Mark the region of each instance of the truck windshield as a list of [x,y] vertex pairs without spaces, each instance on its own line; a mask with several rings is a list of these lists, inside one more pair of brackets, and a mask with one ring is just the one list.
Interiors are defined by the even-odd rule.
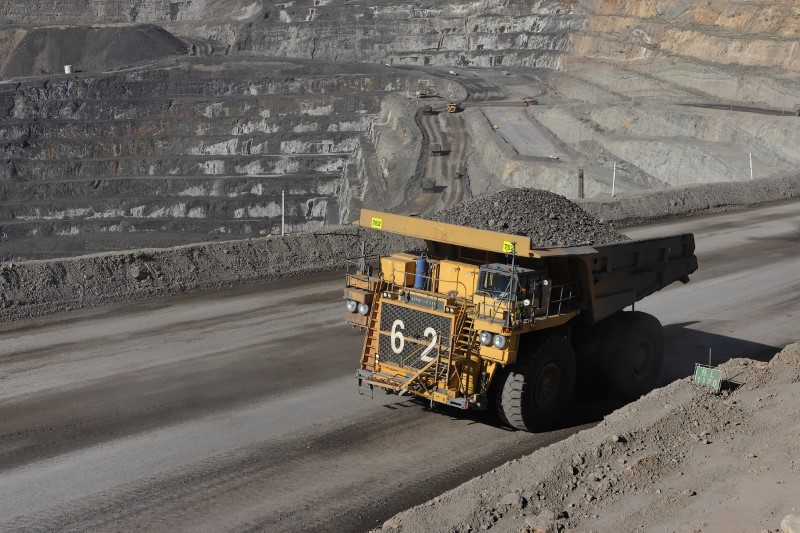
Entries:
[[498,272],[486,271],[481,271],[479,275],[478,284],[478,291],[489,295],[495,298],[506,299],[512,286],[512,280],[510,275]]

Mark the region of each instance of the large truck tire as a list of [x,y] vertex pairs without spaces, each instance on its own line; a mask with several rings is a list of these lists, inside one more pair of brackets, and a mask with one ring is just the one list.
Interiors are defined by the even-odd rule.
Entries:
[[633,401],[652,390],[659,375],[663,363],[664,339],[662,325],[656,317],[642,312],[633,311],[629,312],[619,312],[611,317],[607,332],[607,342],[603,349],[603,368],[611,382],[612,392],[626,401]]
[[503,423],[513,428],[532,432],[545,430],[555,425],[562,418],[568,407],[574,391],[576,370],[575,355],[568,339],[555,334],[549,334],[535,341],[528,351],[520,354],[516,364],[505,369],[499,374],[495,389],[495,403],[498,414]]
[[604,395],[608,379],[598,379],[598,376],[603,375],[603,369],[600,358],[601,350],[605,342],[606,335],[605,320],[595,324],[590,325],[575,323],[572,327],[571,340],[576,359],[576,390],[581,395],[592,397]]

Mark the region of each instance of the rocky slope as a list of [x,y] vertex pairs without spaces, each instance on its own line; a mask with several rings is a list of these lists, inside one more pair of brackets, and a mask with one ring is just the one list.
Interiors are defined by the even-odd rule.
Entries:
[[607,2],[587,0],[579,3],[587,10],[585,29],[571,34],[569,53],[562,57],[561,69],[550,76],[551,89],[563,99],[559,105],[533,110],[538,121],[579,154],[589,176],[610,178],[617,162],[617,180],[634,182],[642,177],[671,185],[745,180],[755,177],[773,176],[797,167],[800,157],[795,138],[800,134],[800,122],[795,115],[800,105],[800,91],[794,81],[800,68],[800,35],[796,30],[799,13],[795,2],[784,0],[766,4],[747,2],[668,0],[648,2]]
[[654,391],[606,417],[599,425],[485,474],[418,507],[405,511],[386,521],[381,531],[470,531],[489,530],[501,532],[626,531],[663,529],[677,531],[798,531],[800,511],[795,496],[800,490],[800,426],[797,421],[800,392],[800,342],[787,347],[768,363],[734,358],[721,366],[728,380],[720,396],[686,378]]
[[286,232],[296,232],[348,221],[350,208],[359,206],[370,177],[376,177],[373,138],[385,95],[405,86],[404,75],[383,67],[349,65],[331,70],[323,65],[254,58],[238,61],[214,58],[192,58],[186,61],[161,62],[161,67],[0,85],[0,236],[0,258],[16,260],[69,255],[143,246],[163,246],[190,242],[281,233],[281,201],[284,194]]
[[333,226],[312,233],[224,242],[201,243],[161,249],[146,248],[124,252],[113,252],[45,261],[8,262],[0,264],[0,321],[48,314],[59,311],[215,289],[267,280],[293,277],[346,268],[348,259],[355,259],[362,242],[366,239],[368,253],[385,254],[401,249],[418,249],[423,243],[372,232],[366,234],[361,228]]
[[[438,73],[437,87],[477,100],[489,98],[517,115],[469,109],[465,112],[471,189],[480,193],[506,187],[538,187],[575,197],[577,170],[584,169],[590,196],[609,191],[613,180],[618,190],[755,180],[794,172],[800,162],[800,90],[795,82],[800,65],[800,36],[796,33],[797,5],[788,0],[769,3],[674,0],[643,2],[486,0],[413,4],[384,0],[368,5],[307,0],[276,4],[239,0],[92,2],[85,0],[13,0],[0,5],[0,17],[13,24],[0,33],[0,42],[21,53],[0,55],[5,74],[48,71],[76,55],[98,70],[160,57],[159,69],[141,69],[124,80],[131,88],[110,82],[89,100],[58,96],[89,80],[50,79],[0,87],[13,102],[0,131],[4,197],[0,216],[11,257],[41,257],[48,250],[65,255],[125,247],[119,234],[137,233],[130,246],[160,245],[239,235],[276,233],[277,191],[290,188],[292,228],[303,232],[321,224],[350,220],[362,201],[372,208],[402,207],[421,192],[410,161],[421,159],[418,128],[409,127],[420,102],[388,102]],[[488,128],[489,116],[509,117],[499,127],[525,119],[563,156],[516,153]],[[149,85],[148,77],[162,77],[168,48],[145,49],[129,38],[146,30],[194,56],[229,54],[226,58],[182,58],[170,64],[188,86]],[[375,63],[343,86],[299,79],[353,74],[353,65],[335,62]],[[264,80],[258,69],[275,71],[274,88],[246,92]],[[254,56],[280,56],[298,63],[297,70],[288,68]],[[513,110],[527,94],[536,94],[540,105]],[[94,48],[112,38],[104,49],[120,51],[103,60]],[[241,87],[226,87],[213,79],[242,79]],[[262,61],[258,68],[241,69],[244,61]],[[294,118],[275,123],[280,111]],[[480,68],[468,81],[465,68]],[[63,138],[57,147],[52,142],[54,131]],[[55,22],[66,27],[35,28]],[[59,200],[78,194],[80,202]],[[166,31],[183,39],[180,47]],[[113,119],[121,128],[105,127]],[[187,106],[188,98],[204,101]],[[100,30],[98,24],[120,25]]]

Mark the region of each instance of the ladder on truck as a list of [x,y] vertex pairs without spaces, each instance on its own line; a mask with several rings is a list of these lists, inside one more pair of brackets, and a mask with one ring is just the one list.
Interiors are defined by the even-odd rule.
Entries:
[[367,390],[372,397],[373,383],[368,379],[364,379],[367,375],[372,376],[375,371],[375,364],[377,359],[379,338],[380,301],[385,283],[382,272],[377,283],[374,284],[372,302],[367,322],[367,329],[362,350],[361,365],[357,373],[359,392],[361,396]]

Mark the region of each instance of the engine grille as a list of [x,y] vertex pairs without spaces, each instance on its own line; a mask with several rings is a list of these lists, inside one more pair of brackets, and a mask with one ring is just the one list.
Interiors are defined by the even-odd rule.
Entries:
[[[423,360],[423,352],[433,343],[433,348],[424,355],[428,358],[436,357],[440,349],[445,350],[449,349],[453,321],[451,317],[441,316],[389,303],[382,303],[378,349],[381,361],[391,363],[398,366],[420,369],[426,365],[427,361]],[[436,340],[435,345],[430,331],[425,335],[427,328],[432,328],[436,333]],[[395,332],[394,339],[391,334],[393,330]]]

